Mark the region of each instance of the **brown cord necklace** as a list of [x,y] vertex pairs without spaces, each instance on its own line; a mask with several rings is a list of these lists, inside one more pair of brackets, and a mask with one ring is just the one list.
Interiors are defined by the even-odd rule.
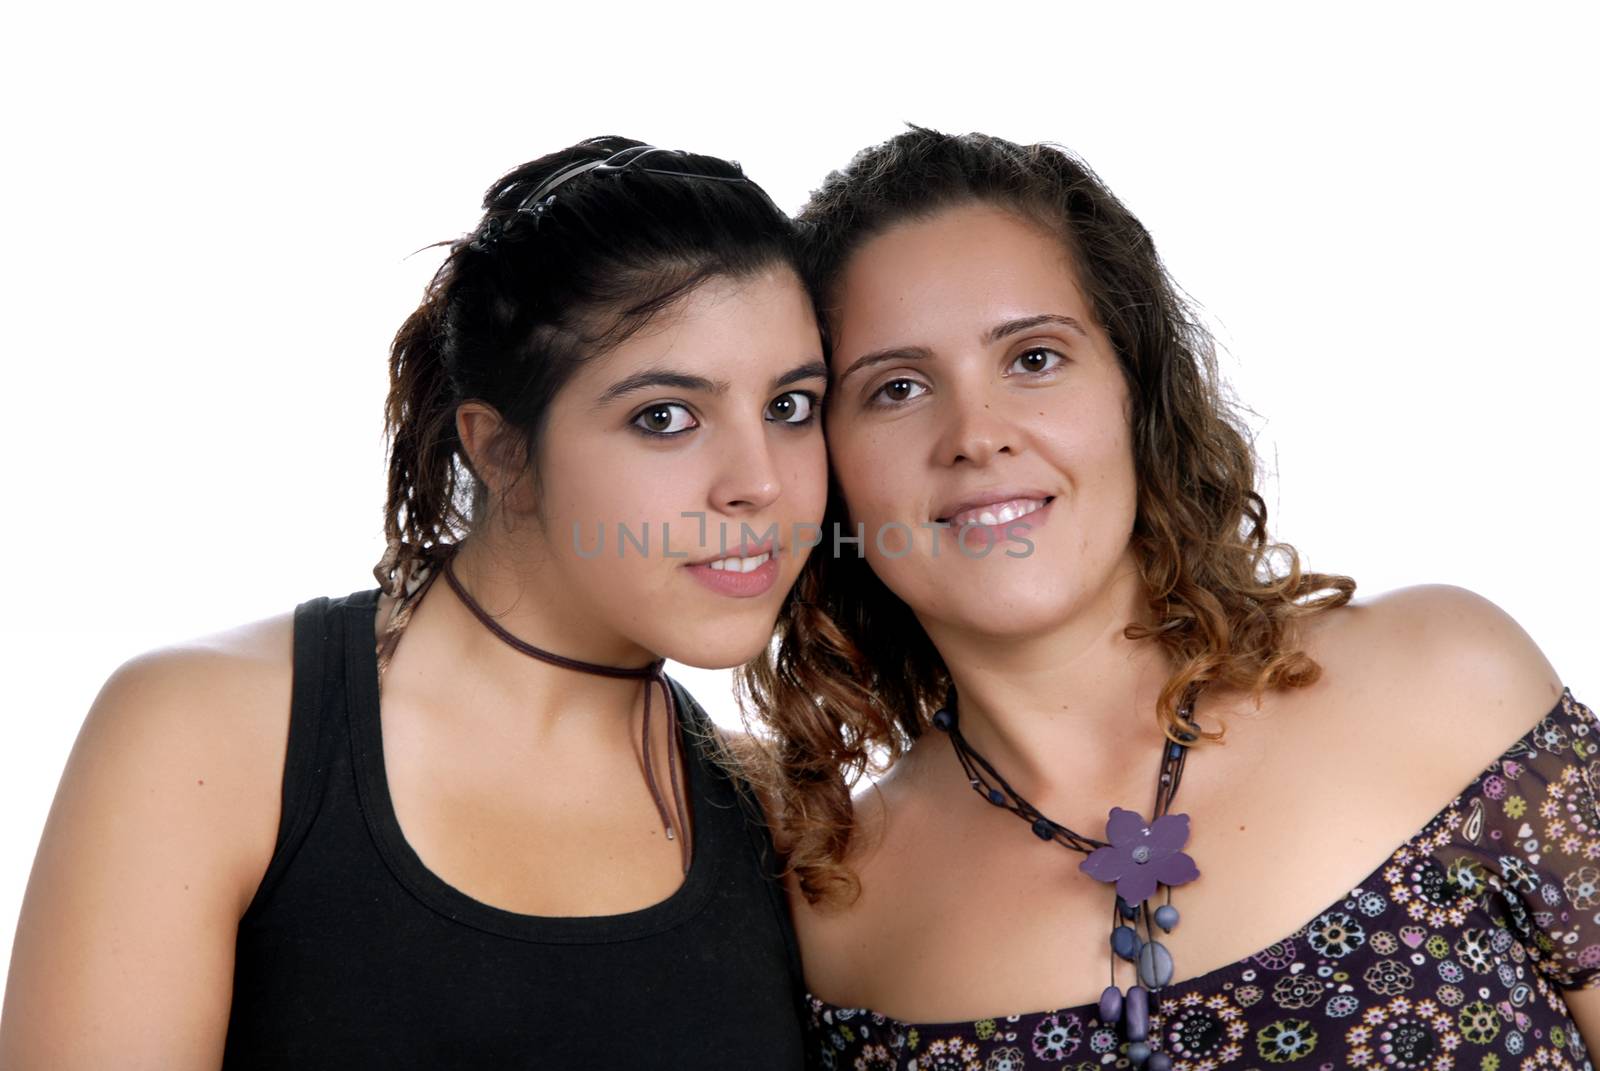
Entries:
[[[606,677],[646,680],[642,736],[642,753],[645,778],[668,840],[678,839],[684,874],[689,871],[691,846],[688,834],[684,799],[678,776],[679,748],[679,721],[676,701],[664,671],[664,659],[658,659],[647,666],[635,668],[607,666],[575,659],[544,650],[513,635],[497,622],[465,589],[453,571],[453,560],[447,557],[442,566],[444,578],[463,605],[497,638],[521,653],[560,667]],[[665,698],[667,725],[667,759],[673,806],[670,815],[655,777],[651,756],[652,685],[659,685]]]

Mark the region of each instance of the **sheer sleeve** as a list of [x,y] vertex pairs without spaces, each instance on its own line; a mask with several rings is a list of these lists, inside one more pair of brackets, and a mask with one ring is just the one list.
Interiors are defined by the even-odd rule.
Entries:
[[1484,772],[1473,794],[1462,801],[1458,845],[1475,847],[1492,900],[1504,908],[1508,930],[1519,938],[1535,968],[1552,984],[1564,988],[1600,987],[1600,821],[1595,788],[1600,782],[1600,725],[1591,711],[1566,691],[1553,710]]

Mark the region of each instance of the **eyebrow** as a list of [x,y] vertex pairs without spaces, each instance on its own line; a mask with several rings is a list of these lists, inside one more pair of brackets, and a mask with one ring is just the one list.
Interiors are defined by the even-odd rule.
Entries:
[[925,347],[891,347],[884,349],[870,352],[858,358],[838,377],[837,382],[841,382],[858,371],[879,364],[892,361],[917,361],[930,359],[933,353]]
[[828,370],[826,364],[820,360],[814,360],[797,367],[774,379],[771,387],[776,388],[811,379],[821,379],[825,381],[828,377]]
[[1087,332],[1077,319],[1063,314],[1044,313],[1038,315],[1007,321],[990,329],[983,338],[986,343],[991,343],[1018,333],[1047,324],[1055,324],[1065,326],[1079,334],[1087,337]]
[[[987,345],[1018,333],[1047,324],[1062,325],[1087,338],[1087,332],[1076,318],[1062,314],[1045,313],[1038,315],[1006,321],[991,328],[982,336],[983,343]],[[916,361],[931,359],[932,353],[927,347],[911,346],[907,347],[892,347],[870,352],[856,359],[838,378],[839,383],[859,370],[886,362],[899,360]]]
[[[623,397],[654,387],[662,387],[720,395],[727,394],[731,385],[727,380],[713,380],[706,377],[669,369],[652,368],[627,376],[605,389],[597,400],[596,407],[603,407]],[[819,360],[813,360],[775,377],[772,383],[774,389],[796,382],[814,378],[827,379],[827,366]]]

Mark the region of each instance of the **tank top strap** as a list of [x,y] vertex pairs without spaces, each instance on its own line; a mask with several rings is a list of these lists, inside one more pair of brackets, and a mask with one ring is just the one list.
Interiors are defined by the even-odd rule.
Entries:
[[344,721],[345,661],[343,654],[348,642],[347,631],[371,620],[377,590],[334,599],[319,597],[296,606],[293,619],[293,658],[291,698],[278,834],[272,859],[243,918],[251,918],[268,899],[283,873],[287,871],[321,808],[332,771],[348,764]]
[[[805,989],[800,952],[784,885],[785,860],[778,853],[772,839],[769,821],[753,788],[715,758],[722,746],[717,738],[718,728],[707,713],[680,682],[668,675],[667,680],[674,692],[681,714],[682,730],[687,738],[685,752],[687,761],[703,764],[705,781],[710,787],[708,803],[727,816],[728,824],[742,827],[742,838],[754,858],[762,889],[762,897],[783,942],[790,983],[794,992],[804,995]],[[806,1014],[802,997],[802,1018]]]

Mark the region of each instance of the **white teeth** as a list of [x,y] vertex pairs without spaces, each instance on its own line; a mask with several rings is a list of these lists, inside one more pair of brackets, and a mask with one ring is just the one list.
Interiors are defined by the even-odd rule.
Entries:
[[714,560],[710,564],[711,569],[719,571],[730,571],[742,573],[749,573],[767,562],[771,556],[769,552],[748,558],[732,557]]
[[1039,500],[1029,500],[1008,504],[999,511],[997,523],[1004,524],[1031,513],[1043,507],[1043,502]]
[[1017,499],[972,510],[965,511],[950,518],[949,523],[954,527],[958,528],[968,525],[994,526],[1007,524],[1042,508],[1047,503],[1042,499]]

